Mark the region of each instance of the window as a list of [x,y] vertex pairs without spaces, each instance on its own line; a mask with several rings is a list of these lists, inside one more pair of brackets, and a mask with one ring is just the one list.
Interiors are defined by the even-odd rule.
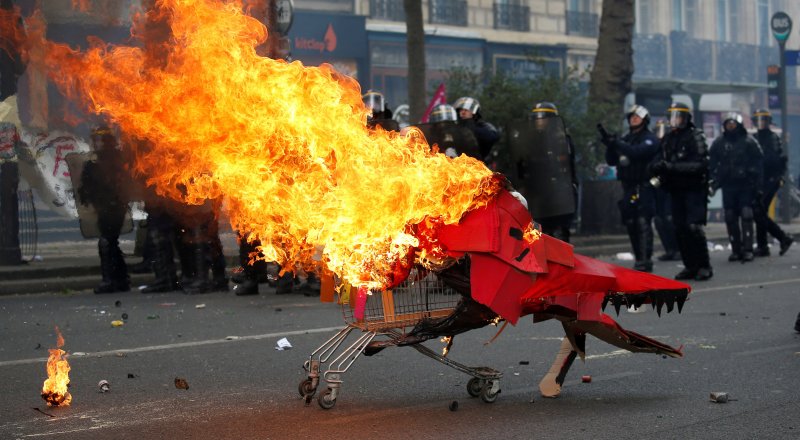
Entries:
[[769,0],[758,0],[756,7],[757,30],[758,44],[762,46],[767,46],[771,44],[772,39],[770,33],[771,33],[769,21],[770,17],[769,10]]
[[672,30],[677,31],[685,31],[684,25],[683,8],[683,0],[672,0]]
[[690,37],[694,34],[696,27],[695,25],[698,20],[696,20],[696,16],[699,11],[697,4],[697,0],[684,0],[683,2],[684,16],[684,29]]
[[719,41],[728,41],[728,4],[727,0],[717,0],[717,8],[716,39]]
[[654,13],[654,7],[653,0],[637,0],[636,3],[636,11],[635,9],[636,16],[635,33],[653,33],[652,29]]

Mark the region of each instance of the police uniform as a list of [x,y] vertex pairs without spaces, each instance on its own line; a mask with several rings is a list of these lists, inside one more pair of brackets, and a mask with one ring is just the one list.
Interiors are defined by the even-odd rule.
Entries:
[[669,192],[677,241],[685,268],[674,277],[678,279],[694,279],[700,281],[709,279],[713,276],[704,229],[707,219],[708,187],[708,169],[709,155],[704,133],[695,127],[691,120],[691,114],[687,105],[675,102],[669,109],[671,130],[661,141],[662,153],[651,166],[651,171],[661,186]]

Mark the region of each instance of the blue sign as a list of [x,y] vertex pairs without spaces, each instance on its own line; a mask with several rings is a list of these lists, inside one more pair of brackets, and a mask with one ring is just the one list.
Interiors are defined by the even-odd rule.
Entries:
[[796,66],[800,65],[800,50],[785,50],[785,58],[787,66]]

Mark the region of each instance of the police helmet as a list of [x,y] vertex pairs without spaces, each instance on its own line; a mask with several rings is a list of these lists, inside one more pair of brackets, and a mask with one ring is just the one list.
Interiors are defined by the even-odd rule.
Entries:
[[755,111],[752,116],[752,121],[755,126],[760,130],[768,129],[772,122],[772,117],[771,112],[767,109],[762,108]]
[[371,110],[373,114],[383,112],[385,108],[385,103],[384,96],[379,92],[369,90],[362,96],[362,100],[366,108]]
[[626,118],[630,125],[630,118],[634,115],[638,116],[642,120],[642,124],[640,124],[635,127],[632,126],[632,128],[637,128],[643,124],[644,128],[645,127],[649,126],[650,118],[649,112],[644,106],[638,105],[633,105],[626,114]]
[[101,125],[92,129],[91,135],[91,139],[93,144],[95,148],[104,147],[116,147],[117,143],[116,137],[114,133],[111,128],[106,125]]
[[[724,117],[722,123],[723,130],[731,132],[737,131],[743,127],[743,118],[741,114],[737,112],[728,112]],[[730,122],[735,123],[735,128],[731,129],[727,129]]]
[[559,113],[556,105],[551,102],[540,102],[536,104],[532,110],[531,109],[530,119],[542,119],[554,117],[558,117]]
[[682,129],[686,127],[691,123],[692,115],[689,106],[681,102],[673,102],[670,106],[667,111],[670,126],[674,129]]
[[435,106],[432,110],[429,118],[429,122],[433,123],[445,121],[457,121],[458,117],[456,111],[453,106],[446,104],[442,104]]
[[453,107],[457,111],[461,109],[465,109],[469,111],[474,115],[479,113],[480,109],[480,104],[478,100],[474,98],[470,97],[461,97],[454,102]]

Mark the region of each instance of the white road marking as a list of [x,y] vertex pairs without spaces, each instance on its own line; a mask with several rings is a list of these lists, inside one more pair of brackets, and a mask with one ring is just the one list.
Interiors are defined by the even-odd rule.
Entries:
[[[98,352],[89,352],[80,356],[71,356],[70,359],[78,359],[86,357],[91,357],[112,356],[118,353],[137,353],[155,351],[167,350],[217,344],[256,340],[299,335],[331,332],[341,330],[343,326],[330,327],[290,331],[286,331],[255,335],[239,336],[233,339],[214,339],[190,342],[149,346],[111,350]],[[46,362],[48,358],[41,358],[24,359],[0,362],[0,367],[16,365],[33,364]]]
[[748,288],[761,286],[776,285],[794,283],[800,282],[800,278],[792,278],[792,279],[758,282],[734,285],[730,285],[713,287],[696,289],[692,289],[692,293],[701,292],[709,292],[727,290]]

